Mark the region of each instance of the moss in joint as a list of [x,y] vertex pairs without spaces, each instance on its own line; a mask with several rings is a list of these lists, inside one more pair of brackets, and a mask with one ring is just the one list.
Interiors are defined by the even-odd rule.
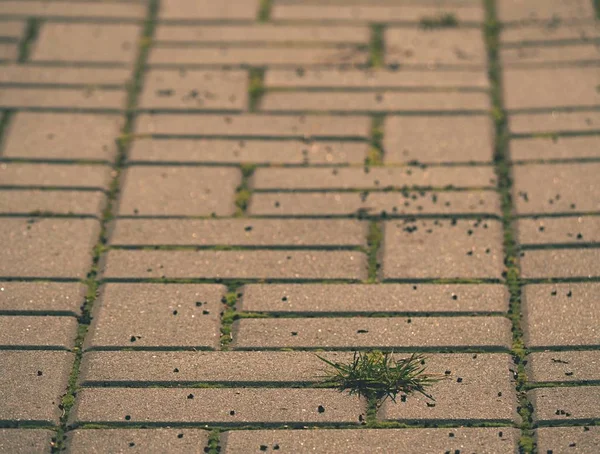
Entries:
[[443,13],[433,17],[425,17],[421,18],[420,23],[421,28],[427,29],[431,29],[448,28],[458,27],[459,23],[457,17],[452,13]]
[[249,111],[253,112],[257,109],[261,99],[264,94],[265,90],[264,85],[264,69],[258,68],[252,68],[249,72],[249,86],[248,90],[249,98]]
[[235,199],[235,204],[237,208],[236,216],[240,217],[244,215],[247,209],[250,198],[252,193],[249,188],[249,180],[255,171],[257,166],[253,164],[243,164],[239,167],[242,173],[242,181],[239,187],[238,187]]
[[380,266],[378,259],[379,252],[383,238],[383,234],[381,226],[376,220],[369,223],[369,231],[367,239],[368,249],[368,283],[376,283],[378,279],[378,273]]
[[371,132],[371,141],[368,153],[365,159],[365,166],[379,165],[383,165],[383,147],[384,121],[385,117],[380,115],[372,117]]
[[383,24],[373,24],[371,27],[371,37],[369,47],[369,66],[373,68],[379,68],[384,67],[385,63],[384,59],[385,51],[384,32],[385,30]]
[[271,12],[272,4],[272,0],[261,0],[259,10],[258,17],[258,21],[261,22],[265,22],[269,21]]

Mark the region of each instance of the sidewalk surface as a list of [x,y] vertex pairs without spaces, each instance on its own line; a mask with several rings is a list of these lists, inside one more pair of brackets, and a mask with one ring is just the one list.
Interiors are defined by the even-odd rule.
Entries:
[[[579,0],[1,0],[0,19],[0,453],[333,453],[594,453],[600,444],[600,45],[599,1]],[[348,361],[354,351],[424,352],[427,372],[447,377],[430,388],[436,402],[415,395],[378,405],[321,385],[324,364],[314,352],[338,362]]]

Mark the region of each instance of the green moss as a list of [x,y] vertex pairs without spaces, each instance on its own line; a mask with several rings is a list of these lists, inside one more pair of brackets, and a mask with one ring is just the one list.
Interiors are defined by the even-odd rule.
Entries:
[[377,221],[371,221],[369,225],[369,230],[367,239],[368,249],[368,283],[376,283],[378,279],[378,273],[380,265],[378,262],[379,249],[380,249],[383,237],[383,234],[381,226]]
[[260,101],[265,92],[264,83],[264,70],[257,68],[252,68],[249,72],[249,84],[248,88],[249,102],[249,111],[253,112],[257,110]]
[[272,0],[261,0],[258,15],[258,21],[261,22],[265,22],[269,21],[272,5]]
[[381,24],[371,24],[371,37],[369,47],[369,66],[373,68],[380,68],[385,66],[384,58],[385,52],[384,36],[385,32],[384,26]]
[[421,18],[420,23],[421,28],[428,29],[451,28],[458,27],[459,23],[455,15],[451,13],[443,13],[436,16],[430,17],[425,17]]

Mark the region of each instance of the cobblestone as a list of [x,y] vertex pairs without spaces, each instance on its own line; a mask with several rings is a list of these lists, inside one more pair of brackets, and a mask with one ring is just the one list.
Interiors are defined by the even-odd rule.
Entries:
[[507,27],[502,30],[501,36],[502,44],[510,47],[520,44],[542,44],[559,43],[567,40],[582,43],[588,42],[600,36],[600,25],[594,22],[588,23],[573,24],[552,22],[552,20],[544,24],[537,26],[515,27]]
[[72,188],[77,187],[81,188],[98,189],[107,188],[110,180],[110,168],[102,165],[80,165],[40,164],[2,163],[0,166],[0,176],[1,186],[8,187],[51,187]]
[[4,15],[24,17],[30,16],[42,18],[78,18],[101,19],[143,19],[145,15],[145,7],[142,3],[126,2],[118,2],[105,4],[92,2],[88,3],[80,3],[65,1],[48,2],[46,1],[5,1],[0,4],[0,15]]
[[9,454],[27,454],[34,452],[44,454],[49,454],[53,445],[52,439],[54,434],[52,431],[43,429],[0,429],[0,452]]
[[259,0],[225,0],[218,2],[214,2],[210,0],[170,0],[161,5],[158,16],[162,20],[250,20],[255,19],[258,13],[259,5]]
[[522,253],[521,262],[521,277],[528,279],[571,278],[592,278],[600,275],[600,249],[557,249],[553,250],[533,250]]
[[533,219],[520,219],[516,226],[519,243],[530,245],[541,245],[564,244],[574,245],[589,243],[600,243],[600,217],[594,216],[572,216],[568,217],[548,217],[546,218],[540,217]]
[[562,133],[566,132],[571,133],[575,133],[593,131],[600,131],[600,114],[597,112],[568,112],[553,111],[548,113],[524,114],[514,114],[509,117],[509,125],[510,131],[514,134],[535,134]]
[[578,453],[593,452],[600,441],[600,428],[593,426],[586,426],[582,427],[566,427],[538,428],[536,431],[536,438],[539,452],[552,452],[556,453],[565,452]]
[[595,386],[580,386],[576,387],[542,388],[532,390],[527,393],[534,409],[533,417],[533,421],[539,425],[555,423],[559,421],[573,423],[587,423],[585,422],[599,418],[600,400],[600,388]]
[[102,192],[98,191],[86,191],[64,190],[59,191],[29,190],[14,190],[6,191],[0,190],[0,213],[4,214],[19,215],[37,215],[41,214],[93,216],[99,216],[105,206],[106,198]]
[[600,350],[591,350],[587,351],[536,352],[528,355],[527,371],[529,380],[534,383],[557,382],[591,382],[600,380]]
[[512,161],[537,160],[544,160],[561,159],[570,160],[592,158],[600,158],[600,137],[596,136],[577,136],[574,137],[536,138],[513,140],[510,143],[510,152]]
[[41,88],[0,87],[0,107],[7,109],[55,109],[78,110],[78,109],[119,111],[125,109],[126,92],[118,90],[98,90],[90,87],[80,88],[59,89]]
[[506,22],[513,22],[517,21],[523,23],[555,20],[561,22],[569,22],[578,20],[593,19],[595,15],[592,4],[584,0],[571,0],[567,1],[559,0],[536,0],[530,1],[512,0],[498,2],[498,16],[501,21]]
[[27,316],[6,316],[0,316],[0,348],[54,349],[55,350],[68,349],[73,347],[76,334],[77,322],[75,318],[71,317]]
[[75,316],[79,315],[81,306],[84,300],[86,289],[83,284],[75,283],[45,282],[26,282],[0,281],[0,311],[12,313],[34,313],[71,315]]

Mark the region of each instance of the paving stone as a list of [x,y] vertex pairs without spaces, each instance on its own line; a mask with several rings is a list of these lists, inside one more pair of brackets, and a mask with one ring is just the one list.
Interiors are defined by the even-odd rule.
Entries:
[[136,19],[140,20],[144,18],[146,14],[146,8],[143,3],[127,2],[77,2],[65,0],[63,1],[4,1],[0,3],[0,15],[46,18],[79,18],[102,19]]
[[209,431],[200,429],[95,429],[89,430],[82,429],[73,431],[69,435],[67,452],[74,454],[84,452],[92,454],[100,454],[108,452],[122,452],[142,454],[152,452],[186,453],[203,452],[208,443]]
[[13,61],[18,58],[19,50],[17,43],[6,43],[0,42],[0,61]]
[[276,112],[280,111],[295,112],[303,111],[376,112],[395,112],[399,111],[416,112],[484,111],[490,108],[489,96],[485,93],[471,92],[404,92],[382,91],[378,93],[356,92],[271,92],[265,94],[260,104],[260,110]]
[[56,214],[71,215],[100,216],[106,202],[106,197],[104,193],[100,191],[85,191],[65,190],[53,191],[43,190],[0,190],[0,213],[4,214],[21,215]]
[[521,277],[527,279],[552,278],[592,278],[600,275],[600,249],[557,249],[555,250],[532,250],[524,252],[520,260],[521,264]]
[[61,350],[73,347],[76,334],[77,334],[77,322],[75,318],[71,317],[39,316],[5,316],[0,316],[0,345],[2,349],[11,348],[21,348],[51,350]]
[[498,16],[501,22],[535,22],[553,20],[560,22],[566,21],[568,22],[576,20],[589,20],[595,18],[595,13],[591,2],[584,0],[502,0],[497,4]]
[[235,116],[213,115],[142,115],[138,117],[136,131],[141,134],[172,135],[192,135],[201,136],[222,135],[248,137],[290,137],[306,139],[343,137],[348,138],[370,138],[370,119],[366,116],[333,116],[321,115],[281,116],[248,114]]
[[[0,418],[4,421],[11,421],[21,423],[58,424],[62,412],[59,408],[61,397],[66,391],[74,356],[70,352],[36,351],[0,351],[0,361],[3,365],[3,372],[0,376],[0,387],[3,397],[0,407]],[[1,430],[0,435],[0,452],[39,452],[50,451],[50,445],[42,446],[50,440],[45,432],[39,432],[31,438],[25,434],[18,444],[8,433],[5,439]],[[24,449],[27,444],[34,445],[37,449],[28,451]],[[4,450],[4,448],[14,446],[16,450]],[[0,322],[4,317],[0,317]]]
[[333,0],[325,2],[316,1],[306,2],[286,2],[278,1],[274,4],[271,15],[272,19],[309,20],[359,21],[370,22],[374,21],[383,22],[419,22],[424,19],[434,19],[445,14],[452,14],[458,21],[481,22],[484,18],[484,12],[479,3],[473,2],[448,2],[444,4],[435,1],[413,2],[400,5],[384,0],[379,0],[374,2],[362,1],[349,3]]
[[549,21],[538,26],[514,27],[506,27],[501,30],[501,41],[503,45],[529,44],[538,43],[543,44],[558,43],[565,41],[590,42],[600,37],[600,24],[594,22],[574,24],[571,24],[549,20]]
[[226,288],[220,285],[154,284],[107,284],[102,290],[100,301],[94,305],[94,316],[90,331],[85,342],[86,349],[120,348],[159,348],[186,347],[211,349],[219,346],[220,324],[219,313],[221,309],[220,301],[226,292]]
[[594,426],[586,427],[563,427],[539,428],[535,431],[538,450],[541,453],[570,453],[581,454],[595,451],[600,442],[600,427]]
[[447,71],[406,69],[403,67],[399,70],[389,70],[381,68],[364,70],[358,69],[273,69],[266,70],[264,83],[266,87],[305,88],[326,88],[330,87],[351,88],[421,88],[425,87],[448,88],[486,88],[490,85],[484,71],[476,70],[457,70]]
[[[548,109],[557,107],[564,108],[571,107],[596,106],[600,105],[600,92],[596,89],[600,82],[600,72],[596,67],[561,68],[557,67],[552,69],[544,68],[531,68],[511,69],[507,68],[503,71],[504,79],[504,98],[506,108],[510,110],[517,109]],[[569,91],[563,88],[569,86]]]
[[[104,24],[60,23],[48,22],[42,25],[35,45],[32,50],[31,61],[110,63],[133,64],[138,50],[138,42],[141,32],[141,27],[133,24]],[[69,7],[73,6],[70,1]]]
[[240,25],[231,24],[223,25],[175,25],[159,24],[156,29],[155,42],[182,43],[207,43],[220,44],[225,43],[262,44],[319,43],[368,44],[370,40],[370,29],[366,26],[345,26],[293,25],[274,23],[256,23]]
[[213,214],[220,216],[232,215],[235,211],[234,197],[237,186],[241,183],[241,174],[239,169],[223,167],[184,167],[176,166],[152,167],[135,166],[127,168],[122,194],[119,205],[119,215],[183,215],[206,216]]
[[426,373],[438,375],[445,378],[431,386],[428,392],[435,398],[435,402],[417,393],[395,403],[387,399],[379,412],[382,419],[406,422],[457,421],[500,421],[504,423],[518,422],[520,418],[517,413],[517,401],[514,391],[513,371],[515,367],[510,357],[505,354],[493,354],[485,355],[465,354],[461,355],[440,355],[427,361]]
[[533,416],[533,422],[538,425],[551,424],[555,424],[559,421],[570,423],[581,422],[585,422],[598,419],[600,415],[600,387],[594,386],[580,386],[576,387],[542,388],[532,390],[527,393],[529,400],[532,404],[534,409]]
[[564,132],[575,132],[600,131],[600,112],[564,112],[554,111],[550,113],[524,114],[512,114],[509,118],[509,125],[511,133],[516,134],[555,133]]
[[231,110],[235,111],[244,110],[247,104],[248,76],[245,71],[198,71],[176,70],[150,70],[145,76],[139,107],[141,109],[196,110]]
[[92,249],[98,239],[99,229],[99,224],[96,220],[86,219],[62,219],[42,218],[29,220],[4,218],[0,220],[0,248],[3,252],[5,258],[0,263],[0,276],[11,277],[24,277],[71,278],[84,279],[90,269],[92,256]]
[[11,119],[4,141],[3,152],[3,157],[16,158],[63,160],[92,160],[113,161],[117,151],[115,139],[119,136],[123,123],[122,115],[96,115],[92,114],[17,112]]
[[600,243],[600,217],[594,216],[572,216],[568,217],[553,217],[529,219],[519,219],[517,223],[518,244],[533,244],[538,245],[564,244],[575,245],[585,243]]
[[341,454],[349,452],[360,454],[381,453],[396,451],[408,454],[416,454],[426,452],[468,452],[509,454],[515,452],[519,436],[517,430],[509,428],[460,428],[454,429],[420,428],[418,429],[368,429],[354,430],[350,429],[304,430],[243,430],[226,432],[222,435],[221,444],[226,454],[244,453],[251,449],[255,452],[260,452],[261,448],[265,447],[279,453],[310,453],[317,452],[326,446],[327,452]]
[[116,221],[109,242],[114,245],[188,245],[206,246],[219,245],[245,246],[365,246],[368,229],[367,223],[354,220],[306,220],[228,219],[218,220],[208,219],[204,220],[160,219],[124,219]]
[[385,163],[404,163],[417,161],[425,163],[462,162],[491,162],[493,157],[493,144],[494,136],[491,119],[482,116],[391,116],[385,119],[384,149],[385,147],[384,159]]
[[600,351],[596,350],[590,351],[572,351],[550,352],[535,352],[528,355],[527,360],[527,373],[528,381],[533,383],[554,382],[575,382],[600,381]]
[[439,285],[417,284],[357,285],[287,284],[250,284],[243,287],[243,295],[236,308],[242,311],[276,313],[446,313],[502,313],[508,311],[508,294],[505,286],[494,284],[447,284]]
[[439,28],[435,29],[413,28],[394,28],[388,27],[385,32],[385,60],[387,64],[404,66],[409,65],[424,66],[430,68],[447,65],[458,66],[476,66],[485,68],[487,64],[487,55],[482,31],[477,29]]
[[363,214],[378,215],[384,213],[391,216],[402,215],[431,214],[441,215],[450,214],[463,214],[475,216],[500,214],[500,205],[497,193],[490,191],[467,192],[463,191],[457,192],[450,191],[436,192],[419,191],[421,192],[383,192],[361,193],[322,192],[304,193],[253,193],[247,212],[252,215],[298,216],[305,215],[350,215]]
[[259,9],[259,0],[224,0],[217,2],[210,0],[170,0],[160,5],[158,17],[162,20],[251,20],[256,19]]
[[81,311],[81,306],[84,300],[87,289],[85,285],[78,283],[48,282],[28,282],[0,281],[0,312],[19,313],[36,313],[69,315],[78,316]]
[[524,138],[510,141],[510,153],[512,161],[541,160],[539,159],[552,160],[552,159],[563,160],[593,158],[600,158],[600,136],[589,136],[557,137],[539,138]]
[[26,85],[32,84],[71,85],[120,86],[125,87],[125,85],[132,75],[132,70],[123,68],[101,68],[54,66],[43,65],[35,66],[31,64],[24,65],[18,64],[7,64],[2,67],[2,72],[0,72],[0,83]]
[[513,166],[514,183],[513,196],[515,210],[518,214],[591,212],[600,210],[600,182],[597,178],[600,172],[600,163],[574,163],[553,165],[541,164],[532,164]]
[[111,179],[111,168],[104,165],[73,165],[51,164],[17,163],[5,163],[0,163],[0,186],[20,187],[61,187],[66,188],[70,187],[93,188],[107,188]]
[[197,423],[235,424],[252,423],[277,424],[329,424],[336,423],[359,424],[365,416],[365,404],[355,396],[348,396],[332,389],[255,389],[249,388],[207,389],[189,388],[167,389],[97,388],[81,390],[78,394],[78,400],[71,414],[71,421],[81,424],[90,423],[114,422],[136,424],[147,422],[178,423],[192,422]]
[[598,307],[600,284],[594,283],[566,283],[564,284],[550,284],[530,285],[524,286],[523,301],[523,311],[526,322],[524,328],[527,347],[544,348],[562,346],[574,347],[587,346],[600,347],[600,307]]
[[393,221],[385,223],[384,252],[383,256],[382,273],[384,279],[424,279],[439,278],[500,279],[504,268],[503,261],[503,232],[501,223],[494,220],[426,220],[401,222]]
[[[12,20],[8,21],[2,21],[1,24],[0,37],[6,39],[11,39],[18,40],[24,36],[27,24],[25,20]],[[0,7],[1,8],[4,4],[1,4]]]
[[509,348],[511,343],[510,326],[509,320],[503,317],[439,317],[349,318],[296,318],[244,319],[234,322],[234,348],[239,349],[320,348],[341,348],[346,349],[369,348],[403,348],[438,349],[467,347],[500,349]]
[[100,90],[93,88],[75,88],[65,89],[6,87],[0,89],[0,107],[7,109],[42,108],[45,109],[72,109],[121,110],[125,108],[126,100],[126,92],[121,90]]
[[260,168],[256,170],[251,178],[251,188],[258,190],[286,189],[293,190],[333,190],[356,189],[375,189],[411,187],[466,187],[470,188],[485,187],[495,187],[497,183],[493,168],[480,166],[476,167],[460,167],[435,167],[421,168],[417,167],[389,168],[379,167],[363,168]]
[[134,278],[163,278],[264,279],[367,279],[366,258],[363,253],[354,251],[207,251],[141,251],[113,250],[108,253],[104,273],[105,279]]
[[223,44],[217,47],[154,47],[149,54],[148,61],[149,65],[173,65],[179,67],[183,65],[197,66],[202,65],[272,66],[283,65],[296,67],[300,65],[331,65],[368,64],[369,54],[367,48],[354,46],[314,47],[315,48],[289,46],[284,48],[280,47],[268,47],[260,46],[252,47],[227,45]]
[[52,441],[55,432],[43,429],[0,429],[0,453],[5,454],[28,454],[32,452],[43,454],[51,454],[51,449],[54,445]]
[[505,68],[512,67],[524,68],[535,67],[542,64],[546,67],[551,64],[579,62],[597,62],[600,58],[600,51],[596,44],[581,44],[554,46],[523,46],[512,48],[505,48],[500,50],[500,59],[503,63]]
[[175,162],[208,163],[304,164],[363,164],[367,154],[368,144],[362,142],[316,141],[307,142],[292,140],[238,140],[216,139],[159,139],[153,140],[142,139],[133,141],[128,154],[130,162]]

